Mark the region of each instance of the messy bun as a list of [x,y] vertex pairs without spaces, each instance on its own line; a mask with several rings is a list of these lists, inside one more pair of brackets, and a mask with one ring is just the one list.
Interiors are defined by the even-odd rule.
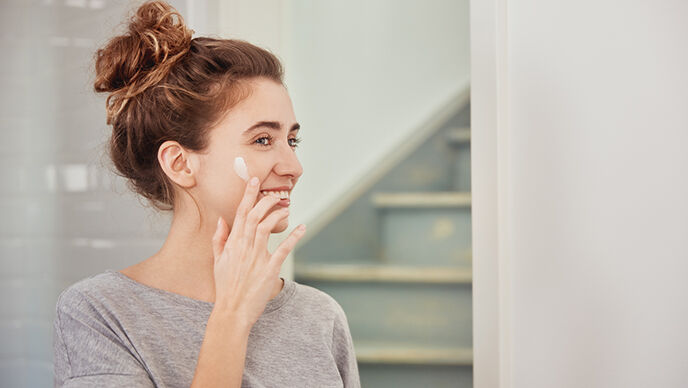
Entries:
[[96,71],[97,77],[94,85],[96,92],[112,92],[107,99],[107,122],[109,125],[125,106],[128,100],[161,81],[176,62],[190,50],[193,31],[186,28],[182,16],[168,4],[161,2],[149,2],[141,6],[130,20],[127,34],[113,38],[106,47],[96,52]]
[[109,154],[119,175],[127,178],[131,188],[161,210],[173,210],[175,193],[171,182],[158,163],[157,150],[164,141],[173,140],[189,150],[200,151],[207,147],[208,131],[223,117],[225,112],[248,95],[250,91],[245,81],[257,77],[265,77],[283,85],[283,68],[276,56],[268,51],[241,40],[204,37],[191,38],[194,31],[187,28],[182,17],[173,7],[162,1],[150,1],[141,5],[129,20],[126,33],[112,38],[95,53],[95,92],[108,92],[106,102],[107,124],[112,125],[113,132],[109,142]]

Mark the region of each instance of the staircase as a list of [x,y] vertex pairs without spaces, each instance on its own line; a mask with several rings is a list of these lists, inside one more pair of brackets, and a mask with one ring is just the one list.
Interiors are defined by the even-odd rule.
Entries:
[[472,387],[472,289],[470,159],[470,108],[466,89],[439,112],[433,122],[424,127],[412,146],[387,158],[394,161],[372,174],[371,180],[358,186],[345,202],[338,204],[336,214],[329,215],[294,252],[294,280],[323,290],[337,300],[346,313],[354,342],[363,387],[453,387]]

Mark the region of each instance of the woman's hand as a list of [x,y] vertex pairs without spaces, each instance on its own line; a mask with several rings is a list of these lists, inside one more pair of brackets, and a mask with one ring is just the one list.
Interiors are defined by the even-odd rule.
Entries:
[[215,298],[215,309],[221,309],[252,327],[263,312],[278,279],[281,266],[289,253],[305,233],[305,226],[295,228],[272,254],[266,248],[272,230],[279,221],[288,216],[288,208],[276,210],[266,217],[266,213],[279,202],[279,198],[267,195],[255,204],[259,189],[258,178],[254,176],[255,184],[247,183],[243,198],[238,207],[230,233],[228,225],[222,217],[219,218],[217,228],[212,240],[214,258]]

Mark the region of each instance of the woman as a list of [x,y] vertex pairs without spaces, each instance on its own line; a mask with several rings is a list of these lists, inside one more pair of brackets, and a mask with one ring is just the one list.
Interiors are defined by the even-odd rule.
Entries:
[[[266,249],[270,233],[280,233],[288,227],[288,196],[303,171],[295,153],[298,129],[290,99],[282,82],[282,66],[273,54],[243,41],[192,37],[180,15],[166,3],[159,1],[142,4],[129,22],[127,34],[113,38],[95,54],[95,91],[110,93],[106,103],[108,124],[114,126],[109,153],[119,173],[128,179],[130,186],[161,210],[173,210],[173,219],[167,239],[157,254],[121,271],[108,270],[75,283],[59,294],[54,325],[55,386],[77,387],[359,387],[360,383],[351,336],[344,311],[332,297],[317,289],[279,277],[280,266],[306,230],[296,227],[272,254]],[[235,157],[242,157],[256,185],[244,181],[233,169]]]

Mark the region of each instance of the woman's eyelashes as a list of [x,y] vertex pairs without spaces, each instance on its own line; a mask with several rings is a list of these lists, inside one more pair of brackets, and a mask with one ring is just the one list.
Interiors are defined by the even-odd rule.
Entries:
[[[260,138],[256,139],[256,142],[266,139],[270,142],[270,144],[258,143],[261,145],[266,147],[270,145],[274,139],[274,137],[269,135],[267,135]],[[298,145],[301,141],[301,138],[296,137],[294,138],[289,138],[288,140],[294,142],[290,145],[294,148],[298,147]]]

